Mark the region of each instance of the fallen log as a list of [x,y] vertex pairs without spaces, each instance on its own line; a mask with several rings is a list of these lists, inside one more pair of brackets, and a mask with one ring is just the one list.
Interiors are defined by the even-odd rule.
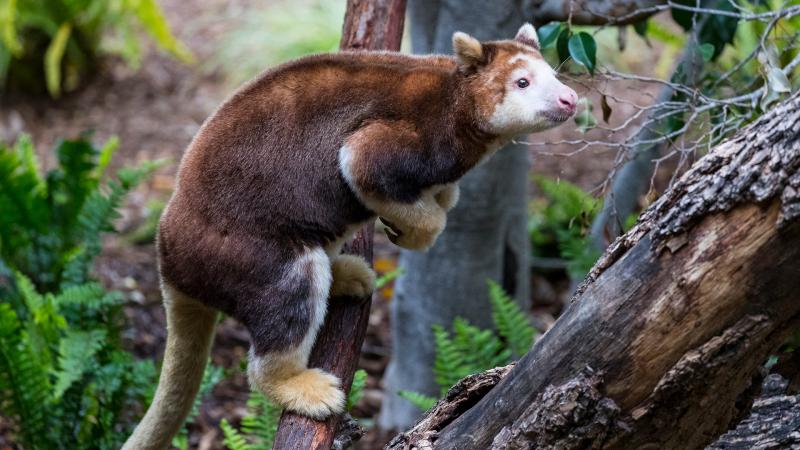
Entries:
[[560,319],[492,390],[466,411],[435,421],[433,428],[417,427],[393,440],[386,448],[425,448],[414,444],[424,435],[425,445],[435,449],[596,448],[623,449],[703,449],[748,414],[758,389],[763,363],[800,323],[800,220],[800,94],[795,95],[698,161],[688,173],[643,214],[635,227],[613,244],[595,266]]

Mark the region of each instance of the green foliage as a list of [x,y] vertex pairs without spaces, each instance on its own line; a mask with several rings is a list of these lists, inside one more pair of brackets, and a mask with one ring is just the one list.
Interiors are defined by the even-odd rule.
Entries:
[[367,375],[366,371],[362,369],[358,369],[354,374],[354,376],[348,396],[346,404],[346,409],[349,411],[363,398],[366,385]]
[[[467,320],[457,317],[452,323],[452,334],[439,325],[433,325],[434,343],[436,353],[433,370],[436,383],[440,386],[440,396],[444,396],[450,387],[466,376],[509,363],[513,357],[519,357],[525,354],[533,344],[536,332],[529,322],[525,314],[509,295],[497,283],[488,280],[489,294],[492,310],[492,316],[497,333],[489,329],[483,330],[470,324]],[[402,391],[397,393],[424,411],[431,408],[437,399],[413,391]]]
[[492,307],[492,316],[499,335],[503,338],[512,355],[517,358],[522,356],[530,349],[533,344],[535,335],[535,329],[531,327],[527,317],[517,304],[503,289],[500,285],[489,279],[489,297]]
[[417,392],[405,390],[400,390],[397,395],[402,398],[407,400],[419,409],[423,411],[427,411],[433,407],[437,403],[438,399],[434,397],[421,394]]
[[390,282],[394,281],[397,278],[403,273],[403,267],[398,267],[376,278],[375,283],[375,290],[379,289],[383,287]]
[[569,53],[573,60],[587,68],[593,76],[596,64],[596,53],[597,47],[594,38],[588,32],[578,32],[569,38],[568,45]]
[[6,266],[25,274],[39,290],[51,292],[88,282],[92,259],[101,251],[101,233],[115,230],[111,222],[118,217],[117,209],[126,195],[156,168],[160,163],[146,163],[137,168],[120,169],[115,178],[101,183],[105,168],[118,142],[113,138],[101,149],[97,149],[86,139],[62,141],[55,149],[59,165],[43,176],[39,172],[39,162],[35,155],[30,138],[22,136],[13,148],[0,146],[0,221],[0,258]]
[[[282,410],[260,392],[252,390],[248,399],[246,415],[242,418],[241,429],[236,429],[224,418],[220,423],[224,438],[223,443],[229,450],[267,450],[272,448]],[[367,374],[362,368],[355,372],[353,382],[347,400],[347,409],[350,410],[363,397]]]
[[531,202],[529,221],[529,232],[534,256],[563,258],[566,262],[569,275],[575,279],[581,279],[601,254],[592,246],[587,237],[588,230],[596,214],[602,209],[602,202],[570,183],[562,180],[554,180],[543,177],[535,177],[534,181],[545,197]]
[[113,230],[111,223],[124,196],[152,170],[152,165],[119,171],[115,180],[100,181],[116,145],[115,139],[98,151],[87,140],[63,141],[56,150],[59,165],[42,177],[30,138],[24,137],[12,148],[0,147],[0,236],[0,411],[13,422],[19,446],[28,449],[115,449],[120,447],[135,420],[131,412],[140,411],[151,395],[155,379],[155,368],[150,361],[137,361],[121,348],[120,335],[122,296],[117,292],[108,292],[98,283],[91,281],[89,274],[93,258],[100,250],[100,233]]
[[15,281],[16,289],[0,298],[0,409],[15,422],[20,445],[32,449],[118,449],[129,431],[130,413],[145,401],[155,378],[155,370],[151,363],[136,361],[119,347],[119,331],[116,326],[120,308],[119,296],[108,296],[98,284],[79,285],[58,293],[39,293],[23,274],[17,273]]
[[[221,39],[216,59],[212,63],[212,69],[221,71],[226,74],[231,83],[238,84],[256,75],[268,67],[310,54],[335,51],[339,44],[344,14],[345,2],[325,0],[315,0],[303,2],[292,2],[286,0],[280,1],[258,10],[249,11],[246,15],[243,23]],[[303,17],[303,26],[298,26],[297,17]]]
[[122,56],[128,63],[136,67],[141,59],[141,46],[138,35],[140,31],[146,32],[159,47],[185,62],[193,61],[192,53],[171,34],[162,11],[156,0],[6,0],[0,7],[0,89],[6,85],[36,91],[47,89],[51,96],[58,97],[64,89],[73,89],[81,76],[89,74],[94,70],[98,57],[103,54],[114,54]]
[[551,48],[556,42],[565,25],[559,22],[551,22],[539,28],[537,32],[539,38],[540,48],[545,49]]

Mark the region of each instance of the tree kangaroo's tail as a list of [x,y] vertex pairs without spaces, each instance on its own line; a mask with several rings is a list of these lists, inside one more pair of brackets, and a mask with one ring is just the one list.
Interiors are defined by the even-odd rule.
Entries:
[[145,416],[123,446],[123,450],[162,450],[168,448],[172,439],[183,424],[190,410],[201,383],[205,366],[207,362],[217,317],[216,311],[189,297],[163,283],[162,288],[167,318],[168,336],[159,383],[152,403]]

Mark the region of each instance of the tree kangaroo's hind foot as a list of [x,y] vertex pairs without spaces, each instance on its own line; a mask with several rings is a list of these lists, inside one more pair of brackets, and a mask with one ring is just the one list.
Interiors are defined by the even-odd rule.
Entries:
[[331,298],[342,296],[364,298],[370,295],[375,289],[375,274],[362,257],[354,255],[338,255],[333,259],[332,266],[332,275],[333,279],[330,294]]
[[[316,419],[323,419],[331,415],[343,412],[345,404],[345,395],[340,386],[339,378],[321,369],[301,367],[289,361],[264,361],[271,358],[255,357],[251,354],[248,372],[251,384],[280,406],[290,411]],[[265,363],[272,367],[263,367]]]

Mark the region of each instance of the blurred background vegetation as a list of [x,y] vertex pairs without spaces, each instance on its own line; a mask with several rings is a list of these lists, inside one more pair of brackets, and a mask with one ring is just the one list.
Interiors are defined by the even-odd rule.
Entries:
[[[0,448],[51,449],[118,448],[152,397],[165,336],[153,242],[158,217],[174,185],[174,174],[184,148],[207,116],[237,86],[266,68],[300,56],[337,49],[344,10],[343,0],[252,1],[248,0],[2,0],[0,7],[0,243]],[[538,28],[546,57],[585,100],[575,122],[537,137],[530,149],[534,162],[530,181],[531,309],[520,309],[494,281],[487,282],[494,329],[480,329],[461,319],[434,329],[437,364],[430,369],[443,390],[463,376],[517,358],[559,315],[575,286],[601,253],[589,232],[606,203],[602,198],[639,126],[648,121],[649,107],[665,84],[693,85],[691,92],[676,87],[654,128],[671,143],[647,180],[646,193],[636,196],[634,212],[620,221],[623,229],[698,156],[798,88],[800,14],[763,21],[672,10],[626,26],[585,27],[558,21]],[[248,337],[243,327],[223,317],[195,412],[174,444],[178,448],[269,448],[277,412],[263,397],[250,392],[244,374]],[[376,269],[385,276],[376,298],[350,407],[365,427],[371,427],[384,395],[380,381],[389,358],[388,306],[397,269],[397,252],[380,233],[376,239]],[[736,5],[753,15],[786,9],[792,2],[736,0]],[[403,396],[421,408],[429,407],[436,397],[406,391]],[[688,49],[700,58],[699,74],[680,56]],[[374,431],[359,445],[373,449],[384,437]],[[722,1],[713,4],[729,12],[733,3]],[[747,98],[724,104],[716,100]]]

